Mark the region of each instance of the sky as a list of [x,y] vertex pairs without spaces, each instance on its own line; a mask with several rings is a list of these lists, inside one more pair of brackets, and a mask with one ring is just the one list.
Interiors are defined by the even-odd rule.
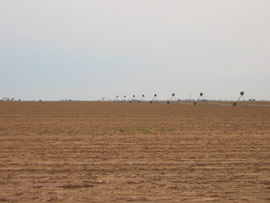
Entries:
[[118,95],[121,99],[125,94],[129,99],[134,93],[138,99],[144,93],[148,99],[152,99],[154,94],[158,94],[158,99],[168,99],[174,92],[179,99],[197,98],[200,92],[204,93],[206,99],[220,99],[233,100],[238,98],[240,91],[245,91],[246,98],[265,99],[270,101],[270,0],[130,0],[7,0],[0,0],[0,98],[7,97],[26,100],[40,99],[45,100],[76,99],[80,100],[113,99]]

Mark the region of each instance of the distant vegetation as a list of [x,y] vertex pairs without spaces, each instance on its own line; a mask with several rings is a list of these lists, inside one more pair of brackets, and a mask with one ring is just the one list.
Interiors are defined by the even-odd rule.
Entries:
[[1,100],[0,101],[22,101],[20,99],[16,100],[15,98],[11,98],[5,97]]

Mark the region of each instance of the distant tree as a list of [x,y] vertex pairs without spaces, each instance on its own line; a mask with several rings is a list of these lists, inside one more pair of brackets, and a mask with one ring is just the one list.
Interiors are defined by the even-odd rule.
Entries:
[[152,103],[153,103],[157,97],[157,94],[154,94],[154,99],[153,97],[152,101],[149,102]]

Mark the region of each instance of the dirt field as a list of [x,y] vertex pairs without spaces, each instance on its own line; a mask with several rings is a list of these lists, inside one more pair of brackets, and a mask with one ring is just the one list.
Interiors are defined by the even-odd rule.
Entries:
[[16,102],[12,103],[2,102],[0,106],[0,202],[42,202],[46,201],[57,202],[135,201],[186,202],[247,202],[270,202],[270,107],[239,107],[210,105],[150,104],[71,102]]

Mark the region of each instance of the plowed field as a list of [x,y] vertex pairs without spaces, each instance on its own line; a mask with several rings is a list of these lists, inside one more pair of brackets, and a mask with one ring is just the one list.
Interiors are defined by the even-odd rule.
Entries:
[[70,102],[1,102],[0,107],[0,202],[40,202],[49,201],[53,202],[140,201],[151,201],[218,202],[270,202],[270,107],[199,105],[195,106],[179,104],[120,103]]

